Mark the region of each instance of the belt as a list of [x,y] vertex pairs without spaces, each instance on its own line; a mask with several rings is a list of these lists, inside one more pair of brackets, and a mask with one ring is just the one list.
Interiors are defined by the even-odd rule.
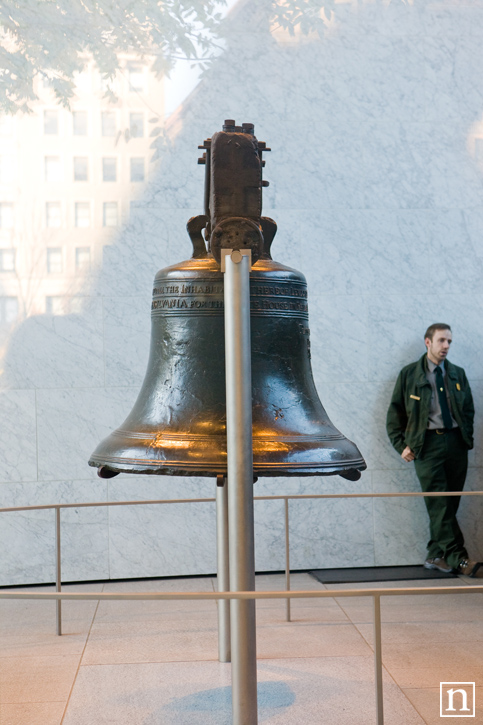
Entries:
[[429,435],[430,434],[442,435],[452,433],[458,430],[458,426],[450,429],[445,428],[431,429],[426,430]]

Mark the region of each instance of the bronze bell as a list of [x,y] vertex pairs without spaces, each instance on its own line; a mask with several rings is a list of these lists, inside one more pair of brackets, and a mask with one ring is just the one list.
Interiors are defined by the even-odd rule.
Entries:
[[254,476],[300,476],[337,474],[354,481],[367,466],[357,447],[332,425],[318,397],[311,370],[306,280],[301,273],[271,259],[270,247],[277,228],[274,221],[261,216],[261,187],[269,184],[261,180],[262,152],[271,150],[253,136],[253,125],[236,126],[234,121],[226,121],[223,130],[204,142],[205,153],[200,162],[205,164],[205,214],[188,220],[188,229],[193,245],[192,258],[159,271],[154,279],[151,348],[146,375],[136,403],[124,423],[99,444],[89,461],[103,478],[121,473],[199,476],[226,475],[227,465],[225,418],[225,375],[223,277],[219,267],[220,249],[232,245],[235,237],[252,250],[252,270],[250,276],[253,414],[253,454]]

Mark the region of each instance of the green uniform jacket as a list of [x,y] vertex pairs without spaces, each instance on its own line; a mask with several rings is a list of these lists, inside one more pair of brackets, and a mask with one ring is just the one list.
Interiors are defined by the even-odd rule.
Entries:
[[[423,446],[426,433],[431,401],[431,387],[426,377],[426,353],[419,360],[403,368],[398,376],[387,415],[386,427],[391,443],[400,455],[407,445],[414,453],[417,459]],[[469,449],[473,448],[473,430],[474,408],[471,390],[464,369],[445,360],[444,364],[452,414],[461,430],[462,436]]]

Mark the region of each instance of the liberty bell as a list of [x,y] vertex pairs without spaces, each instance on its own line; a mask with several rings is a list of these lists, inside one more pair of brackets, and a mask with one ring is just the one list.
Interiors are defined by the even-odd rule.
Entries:
[[357,447],[333,426],[319,399],[313,380],[311,365],[306,279],[301,273],[272,259],[271,246],[277,227],[272,219],[262,216],[262,187],[269,183],[262,180],[263,154],[271,150],[255,138],[253,124],[236,125],[234,120],[226,120],[222,130],[204,142],[199,163],[205,166],[204,214],[190,219],[187,225],[193,248],[192,258],[159,271],[155,276],[152,306],[152,335],[148,368],[137,401],[123,424],[100,443],[88,461],[104,479],[123,473],[187,476],[227,476],[223,280],[220,264],[223,249],[240,248],[251,249],[252,269],[250,275],[250,315],[252,354],[252,419],[254,476],[307,476],[336,474],[355,481],[367,466]]

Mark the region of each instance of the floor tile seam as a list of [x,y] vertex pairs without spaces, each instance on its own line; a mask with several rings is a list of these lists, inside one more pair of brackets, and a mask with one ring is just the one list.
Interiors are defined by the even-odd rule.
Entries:
[[0,705],[42,705],[54,703],[54,702],[65,703],[65,700],[23,700],[20,702],[17,700],[13,702],[9,702],[8,700],[1,700]]
[[[81,654],[80,654],[76,670],[73,679],[72,684],[70,689],[66,700],[63,714],[59,725],[63,725],[67,712],[70,701],[77,679],[78,675],[80,671],[81,664],[86,650],[90,635],[96,616],[98,610],[100,605],[100,600],[98,600],[95,608],[93,613],[91,622],[84,646]],[[103,591],[105,585],[103,584],[101,592]]]
[[171,660],[157,661],[153,660],[147,661],[134,661],[91,663],[86,662],[79,666],[79,672],[82,668],[93,667],[102,667],[135,666],[139,665],[144,666],[149,666],[181,664],[189,664],[198,663],[200,664],[213,662],[214,663],[223,665],[232,663],[220,663],[216,656],[215,657],[208,659]]

